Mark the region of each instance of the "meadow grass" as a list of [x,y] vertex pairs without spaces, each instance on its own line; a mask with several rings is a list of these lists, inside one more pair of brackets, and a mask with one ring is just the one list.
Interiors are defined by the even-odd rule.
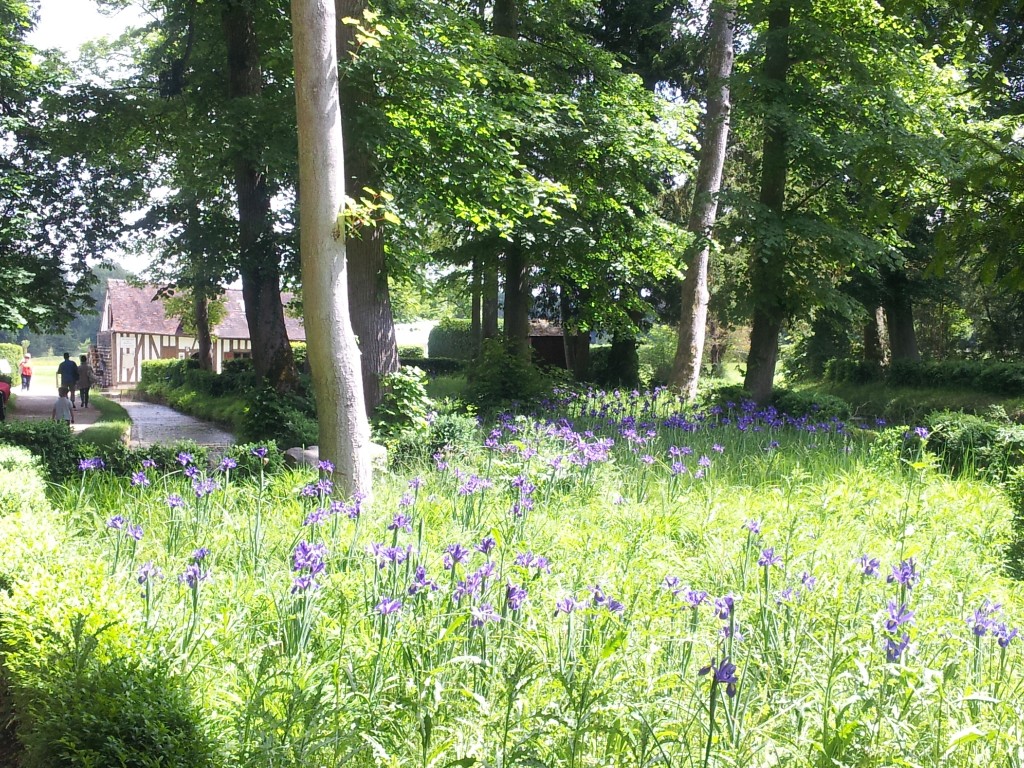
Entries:
[[96,423],[77,433],[77,438],[80,442],[87,443],[102,448],[126,442],[131,426],[131,419],[126,410],[119,404],[105,397],[97,395],[91,395],[89,406],[100,412]]
[[124,479],[92,467],[54,496],[53,530],[41,554],[6,542],[3,563],[20,587],[4,598],[3,637],[13,678],[30,679],[41,629],[65,638],[79,615],[92,630],[187,680],[225,765],[504,766],[1018,765],[1024,742],[1016,703],[1024,680],[1014,625],[1021,617],[1021,588],[1000,573],[1012,515],[998,488],[968,479],[950,480],[912,449],[909,461],[879,452],[870,435],[833,420],[793,419],[744,407],[688,415],[663,395],[562,393],[535,416],[505,414],[483,432],[480,444],[442,452],[407,472],[379,476],[373,501],[331,500],[330,468],[243,477],[232,466],[144,468]]

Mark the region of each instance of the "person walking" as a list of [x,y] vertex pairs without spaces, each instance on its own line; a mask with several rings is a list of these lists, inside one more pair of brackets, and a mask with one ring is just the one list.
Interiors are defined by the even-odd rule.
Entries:
[[65,388],[69,391],[71,398],[71,407],[74,408],[74,391],[77,386],[79,376],[78,367],[76,363],[70,359],[70,353],[66,352],[63,354],[64,360],[57,368],[58,388]]
[[52,411],[52,421],[63,422],[73,425],[75,422],[73,411],[73,404],[68,398],[69,390],[65,387],[60,387],[58,391],[59,396],[55,402]]
[[19,368],[21,377],[21,390],[27,392],[30,388],[31,380],[33,371],[31,361],[31,354],[26,352],[23,359],[20,364]]
[[78,387],[80,404],[83,408],[88,407],[90,391],[91,387],[97,382],[97,378],[90,364],[86,355],[80,355],[80,361],[78,367]]

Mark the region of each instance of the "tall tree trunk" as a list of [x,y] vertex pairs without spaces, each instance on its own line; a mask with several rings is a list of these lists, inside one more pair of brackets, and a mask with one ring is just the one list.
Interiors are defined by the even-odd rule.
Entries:
[[[346,246],[348,269],[348,288],[352,324],[359,343],[366,410],[370,415],[382,399],[382,379],[399,368],[397,342],[389,288],[382,226],[375,225],[361,229],[358,237],[349,238]],[[362,134],[360,116],[374,95],[354,84],[349,77],[340,81],[340,99],[345,108],[342,112],[342,127],[345,153],[346,189],[350,197],[358,199],[366,186],[377,191],[380,187],[380,180],[373,162],[373,148]],[[365,0],[336,0],[337,49],[342,57],[351,57],[356,50],[355,27],[341,22],[346,17],[361,19],[367,7]]]
[[475,357],[479,354],[482,340],[482,294],[483,278],[482,267],[478,256],[472,258],[471,271],[471,335],[473,347],[473,356]]
[[343,200],[345,181],[335,33],[335,12],[333,0],[292,0],[292,14],[299,152],[300,220],[300,248],[308,347],[320,428],[320,456],[336,464],[336,489],[346,494],[369,494],[371,489],[370,434],[364,404],[358,348],[349,313],[344,231],[337,219]]
[[906,294],[894,297],[886,302],[885,311],[887,321],[889,342],[892,362],[903,361],[916,362],[921,359],[914,326],[913,305],[911,300]]
[[864,359],[872,368],[879,372],[888,363],[888,350],[887,335],[884,310],[880,305],[873,309],[869,309],[869,317],[864,325]]
[[520,238],[515,238],[507,246],[505,252],[505,275],[504,336],[507,345],[512,352],[526,361],[530,361],[530,324],[529,320],[530,294],[528,283],[528,266]]
[[[232,146],[239,224],[239,271],[255,371],[280,392],[294,388],[298,380],[293,354],[288,340],[280,294],[281,286],[279,257],[275,247],[271,215],[271,202],[266,179],[255,158],[259,156],[259,148],[251,145]],[[260,55],[251,5],[243,0],[225,0],[222,13],[222,24],[227,50],[228,97],[238,102],[258,101],[262,90]],[[243,134],[241,142],[258,140],[259,132],[250,131]]]
[[713,229],[715,225],[730,123],[730,90],[729,85],[734,57],[733,40],[735,9],[726,1],[717,1],[712,7],[710,25],[711,46],[708,73],[709,78],[707,108],[704,118],[703,142],[696,181],[696,188],[688,228],[694,236],[694,242],[689,250],[686,275],[683,282],[678,342],[669,382],[673,386],[679,388],[685,398],[691,400],[696,398],[704,350],[709,297],[708,274]]
[[193,288],[193,312],[196,331],[197,353],[200,369],[208,371],[214,370],[214,362],[212,356],[212,338],[209,314],[209,298],[205,290],[198,288]]
[[499,336],[499,288],[497,254],[487,254],[483,267],[482,304],[482,339],[493,339]]
[[[779,335],[785,315],[785,289],[782,278],[786,255],[786,241],[783,221],[788,161],[787,152],[788,138],[785,123],[768,104],[766,109],[763,147],[760,203],[768,213],[768,220],[761,225],[773,231],[764,235],[755,250],[751,271],[751,290],[755,298],[750,347],[744,385],[756,402],[764,404],[771,398],[779,345]],[[774,0],[768,12],[768,25],[764,65],[765,90],[776,100],[782,99],[790,65],[789,31],[791,12],[789,0]]]

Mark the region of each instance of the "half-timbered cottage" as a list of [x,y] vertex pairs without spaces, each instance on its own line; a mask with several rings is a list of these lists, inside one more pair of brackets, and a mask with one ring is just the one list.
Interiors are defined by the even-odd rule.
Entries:
[[[157,295],[159,287],[151,285],[138,286],[112,279],[108,283],[102,310],[100,329],[97,338],[97,356],[104,386],[123,387],[138,384],[143,361],[166,359],[188,359],[197,349],[196,338],[184,332],[179,317],[167,317],[163,302]],[[221,372],[224,361],[252,356],[241,290],[229,289],[224,292],[225,314],[223,319],[213,330],[213,358],[216,371]],[[301,320],[286,316],[287,333],[290,341],[305,341],[305,331]],[[287,304],[290,294],[282,294],[282,301]]]

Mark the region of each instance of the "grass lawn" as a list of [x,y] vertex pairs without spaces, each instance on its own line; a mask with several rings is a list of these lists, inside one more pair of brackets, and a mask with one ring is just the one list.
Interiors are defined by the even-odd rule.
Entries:
[[108,446],[126,442],[131,426],[131,420],[126,410],[119,404],[105,397],[98,395],[91,395],[89,402],[90,408],[94,408],[99,411],[99,417],[96,423],[77,433],[77,437],[80,442],[87,443],[100,447]]

